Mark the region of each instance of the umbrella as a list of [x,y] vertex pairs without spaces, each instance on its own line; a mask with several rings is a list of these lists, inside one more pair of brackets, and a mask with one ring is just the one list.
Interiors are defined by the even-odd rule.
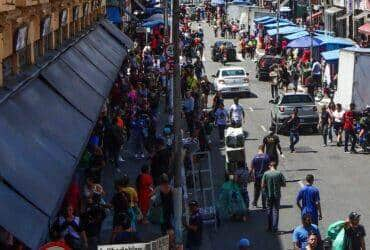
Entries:
[[294,40],[287,45],[288,48],[308,48],[312,46],[315,47],[320,46],[322,42],[319,39],[315,38],[311,38],[310,36],[306,36]]
[[143,21],[145,22],[160,20],[164,20],[164,15],[159,13],[155,14],[154,14],[148,18]]
[[164,21],[162,20],[156,20],[152,21],[146,22],[142,24],[142,27],[146,27],[151,28],[159,25],[163,25],[164,23]]
[[[279,28],[279,34],[282,35],[290,34],[305,30],[304,29],[304,28],[293,26],[284,26],[286,27]],[[277,29],[271,29],[266,32],[271,36],[273,36],[277,34]]]
[[256,18],[255,17],[254,22],[257,23],[272,19],[274,18],[270,16],[263,16],[265,17]]
[[334,50],[330,51],[322,52],[321,55],[325,60],[325,61],[330,62],[334,62],[338,60],[339,60],[339,50]]
[[[278,23],[269,23],[271,24],[267,24],[264,26],[266,29],[270,29],[277,28],[278,24]],[[290,23],[286,22],[279,22],[279,25],[280,28],[288,26],[295,26],[295,25],[289,22]]]
[[284,38],[290,41],[306,36],[307,36],[310,34],[306,31],[300,31],[295,33],[289,34],[284,36]]

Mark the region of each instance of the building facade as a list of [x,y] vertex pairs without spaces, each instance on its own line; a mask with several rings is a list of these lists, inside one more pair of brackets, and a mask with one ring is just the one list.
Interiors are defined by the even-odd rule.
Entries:
[[0,87],[7,86],[7,79],[20,73],[25,69],[30,67],[42,59],[48,52],[59,48],[71,41],[97,21],[99,17],[105,14],[105,0],[4,0],[0,0],[0,69]]

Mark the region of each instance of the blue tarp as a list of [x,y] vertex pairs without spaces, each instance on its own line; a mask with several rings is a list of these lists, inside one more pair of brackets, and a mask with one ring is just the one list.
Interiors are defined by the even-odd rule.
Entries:
[[284,38],[290,41],[303,37],[307,36],[310,34],[306,31],[300,31],[298,32],[284,36]]
[[321,55],[327,63],[328,62],[333,62],[339,60],[339,54],[340,50],[334,50],[330,51],[322,52]]
[[111,22],[115,24],[121,24],[122,22],[122,17],[120,12],[120,8],[118,7],[107,7],[106,9],[106,13],[107,19]]
[[223,5],[225,4],[225,0],[212,0],[211,3],[212,6]]
[[255,18],[254,21],[255,23],[259,23],[267,20],[274,19],[274,17],[268,16],[263,16],[265,17]]
[[322,41],[322,46],[323,46],[325,51],[328,51],[335,50],[343,48],[348,47],[355,45],[355,42],[347,38],[335,37],[331,36],[319,35],[315,36],[315,37]]
[[[279,34],[282,35],[290,34],[302,31],[306,30],[305,29],[300,27],[292,26],[287,26],[279,29]],[[267,33],[271,36],[273,36],[277,34],[277,29],[272,29],[267,31]]]
[[151,21],[143,23],[142,26],[143,27],[153,28],[154,27],[160,25],[164,25],[164,21],[162,20],[154,20],[156,21]]
[[325,35],[334,36],[334,32],[329,31],[325,30],[315,30],[315,34],[320,35]]
[[294,40],[290,42],[287,46],[289,48],[307,48],[312,46],[315,47],[320,46],[322,42],[319,39],[315,38],[311,38],[310,36],[306,36]]
[[[280,28],[288,26],[295,26],[295,24],[293,24],[290,22],[280,21],[282,22],[279,22],[279,26]],[[278,23],[270,23],[272,24],[268,24],[263,27],[266,29],[273,29],[277,28],[278,24]]]

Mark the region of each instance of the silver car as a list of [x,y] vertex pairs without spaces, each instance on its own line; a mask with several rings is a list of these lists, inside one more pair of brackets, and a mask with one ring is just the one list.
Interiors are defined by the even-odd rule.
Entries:
[[319,122],[319,114],[318,114],[314,99],[309,95],[305,93],[287,93],[279,95],[275,100],[269,102],[275,104],[271,112],[271,117],[272,125],[275,126],[278,132],[285,129],[284,128],[285,123],[292,113],[295,108],[299,109],[298,110],[298,117],[300,118],[300,122],[301,126],[306,127],[312,128],[313,132],[317,132],[317,126]]
[[245,70],[244,68],[240,67],[225,67],[219,69],[216,74],[212,76],[213,78],[213,86],[215,91],[219,91],[223,94],[246,94],[246,95],[250,94],[249,78],[249,74]]

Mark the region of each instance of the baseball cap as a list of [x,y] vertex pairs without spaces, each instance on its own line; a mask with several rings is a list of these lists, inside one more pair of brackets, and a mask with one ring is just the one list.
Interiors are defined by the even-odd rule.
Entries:
[[242,238],[238,243],[238,248],[243,247],[249,247],[250,245],[250,241],[248,239],[244,238]]
[[356,212],[351,212],[348,217],[349,217],[350,220],[358,220],[359,219],[361,215]]

